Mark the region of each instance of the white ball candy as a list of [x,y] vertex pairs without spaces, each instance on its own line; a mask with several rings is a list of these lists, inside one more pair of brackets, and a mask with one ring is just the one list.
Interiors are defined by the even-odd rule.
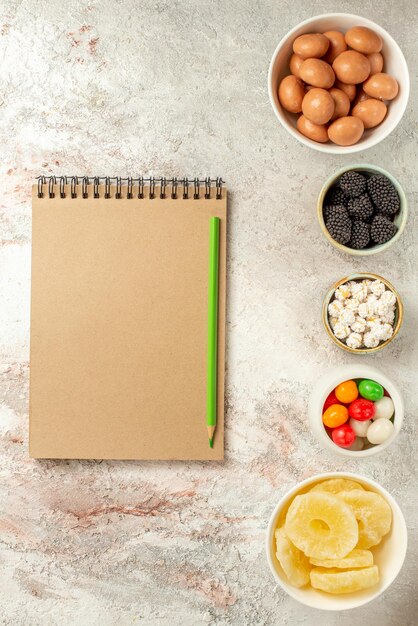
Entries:
[[367,333],[365,333],[363,338],[365,347],[369,348],[373,348],[378,346],[380,342],[378,337],[372,332],[371,331]]
[[349,326],[339,321],[335,326],[333,330],[334,334],[337,338],[342,340],[346,338],[350,332],[350,330]]
[[394,413],[394,403],[390,397],[385,396],[375,402],[375,413],[374,420],[382,418],[390,419]]
[[375,444],[381,444],[388,440],[392,435],[394,430],[394,426],[392,422],[385,418],[381,418],[374,421],[369,427],[367,433],[367,438],[370,443]]
[[348,284],[344,284],[342,285],[336,289],[335,294],[335,298],[341,301],[343,301],[348,298],[349,298],[351,294],[351,290],[349,285]]
[[340,322],[346,325],[350,325],[354,323],[355,321],[355,316],[356,318],[354,311],[346,308],[341,313],[339,318]]
[[366,437],[369,428],[372,423],[372,421],[371,420],[361,421],[351,418],[350,419],[348,423],[349,425],[353,430],[357,437]]
[[354,349],[359,349],[362,345],[363,338],[361,334],[353,332],[347,337],[346,341],[346,345],[351,348]]
[[389,290],[387,290],[382,294],[381,298],[381,302],[390,306],[394,306],[396,303],[396,297],[394,293]]
[[385,292],[386,288],[384,284],[379,280],[376,280],[371,283],[370,287],[370,291],[374,294],[379,297]]
[[353,451],[358,451],[362,450],[364,446],[364,442],[363,438],[359,437],[356,437],[356,439],[354,441],[347,449]]

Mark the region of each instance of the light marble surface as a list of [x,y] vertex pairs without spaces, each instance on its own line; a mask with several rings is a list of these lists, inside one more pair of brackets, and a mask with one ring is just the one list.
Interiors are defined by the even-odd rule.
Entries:
[[[417,407],[417,265],[416,88],[416,12],[412,0],[324,2],[235,0],[228,2],[149,0],[137,3],[132,0],[3,0],[0,45],[1,70],[0,129],[1,152],[0,345],[1,373],[0,454],[0,624],[17,626],[56,625],[108,626],[133,624],[182,626],[306,624],[326,626],[367,622],[371,626],[416,624],[416,490],[414,425]],[[40,172],[59,174],[107,174],[224,175],[230,188],[226,463],[37,462],[28,459],[28,367],[30,262],[30,184]],[[331,10],[361,13],[381,24],[399,41],[411,68],[412,96],[404,121],[383,144],[363,154],[338,158],[315,153],[301,146],[279,126],[271,110],[266,87],[269,59],[280,37],[303,18]],[[309,611],[275,588],[264,557],[264,532],[271,511],[281,494],[304,477],[326,470],[351,470],[375,478],[397,498],[405,513],[410,533],[408,557],[399,578],[381,599],[366,607],[340,615]],[[313,382],[327,368],[351,361],[326,336],[320,321],[321,298],[331,282],[354,270],[376,271],[393,281],[404,297],[406,312],[402,334],[387,350],[364,360],[381,368],[402,386],[406,403],[406,419],[398,442],[382,457],[351,462],[332,457],[320,449],[311,436],[306,417],[307,400]],[[338,167],[354,161],[375,163],[388,169],[405,185],[412,212],[403,239],[386,254],[360,261],[338,253],[322,237],[315,217],[315,200],[325,176]]]

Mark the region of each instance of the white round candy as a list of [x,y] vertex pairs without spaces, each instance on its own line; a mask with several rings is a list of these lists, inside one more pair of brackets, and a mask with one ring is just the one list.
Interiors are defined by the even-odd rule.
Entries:
[[394,403],[390,397],[385,396],[375,402],[375,413],[374,420],[382,418],[390,419],[394,413]]
[[342,285],[336,289],[335,294],[335,298],[338,300],[343,301],[348,298],[349,298],[351,294],[351,290],[349,285],[348,284],[344,284]]
[[393,328],[390,323],[385,323],[383,324],[382,333],[382,338],[384,341],[392,337],[393,333]]
[[389,323],[389,324],[393,325],[394,321],[395,314],[393,310],[391,308],[386,314],[381,316],[381,321],[384,323]]
[[355,321],[355,314],[352,310],[345,308],[341,313],[339,318],[340,322],[346,325],[350,325],[354,323]]
[[333,329],[334,335],[339,339],[345,339],[348,335],[350,333],[350,329],[348,325],[344,324],[345,323],[338,322]]
[[353,430],[357,437],[366,437],[369,428],[372,423],[372,421],[371,420],[361,421],[351,418],[350,419],[348,423],[349,425]]
[[370,291],[374,294],[379,297],[384,293],[386,288],[384,284],[379,280],[376,280],[371,283],[370,287]]
[[344,307],[343,303],[338,300],[333,300],[328,306],[328,312],[331,317],[339,317],[339,316],[342,311]]
[[362,450],[364,446],[364,442],[363,438],[359,437],[356,437],[356,439],[354,441],[347,449],[353,451],[358,451]]
[[364,339],[364,345],[368,348],[373,348],[378,346],[380,342],[378,337],[373,333],[369,332],[364,334],[363,341]]
[[359,304],[358,300],[351,298],[349,299],[347,299],[344,303],[345,309],[352,311],[355,313],[357,313],[359,305]]
[[332,329],[334,329],[336,324],[338,323],[338,318],[334,317],[330,317],[332,318],[329,318],[329,322]]
[[382,294],[381,298],[381,302],[390,306],[394,306],[396,302],[396,298],[395,294],[391,291],[387,290]]
[[363,333],[366,329],[366,320],[365,320],[359,316],[357,316],[354,323],[352,324],[351,325],[351,329],[356,333]]
[[391,437],[394,430],[394,425],[390,420],[383,418],[379,418],[372,423],[369,427],[367,433],[367,438],[370,443],[375,444],[381,444]]
[[346,341],[346,345],[351,348],[354,349],[358,349],[362,346],[363,340],[362,334],[353,332],[347,337]]

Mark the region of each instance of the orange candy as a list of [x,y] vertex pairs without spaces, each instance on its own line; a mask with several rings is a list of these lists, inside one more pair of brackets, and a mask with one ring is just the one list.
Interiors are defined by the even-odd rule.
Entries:
[[350,380],[341,383],[337,386],[335,390],[335,394],[338,400],[344,404],[348,404],[352,402],[357,399],[358,395],[358,390],[357,385],[354,380]]
[[334,428],[339,426],[348,421],[349,415],[347,407],[338,404],[334,404],[327,409],[322,416],[323,422],[326,426],[330,428]]

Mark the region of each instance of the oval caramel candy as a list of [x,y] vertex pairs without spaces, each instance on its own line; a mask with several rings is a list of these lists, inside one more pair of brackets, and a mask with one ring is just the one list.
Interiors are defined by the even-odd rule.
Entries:
[[311,58],[320,58],[327,52],[329,45],[329,40],[323,34],[315,33],[311,33],[302,35],[296,38],[293,43],[293,52],[304,59]]
[[370,71],[370,63],[366,56],[354,50],[348,50],[341,53],[333,62],[332,67],[338,80],[347,84],[356,84],[361,83],[369,77]]
[[383,44],[381,37],[375,32],[367,27],[359,26],[348,29],[345,35],[345,42],[353,49],[365,54],[368,54],[381,51]]
[[367,57],[369,60],[371,68],[370,70],[370,74],[372,75],[377,73],[382,72],[384,63],[383,57],[381,53],[379,52],[373,52],[375,53],[368,54]]
[[296,76],[299,77],[299,73],[300,67],[304,60],[303,58],[293,53],[290,59],[289,65],[291,73]]
[[303,114],[297,119],[297,128],[300,133],[312,140],[317,142],[324,143],[328,142],[328,137],[327,130],[326,126],[316,124],[307,119]]
[[343,33],[336,31],[328,31],[324,33],[324,36],[328,38],[330,43],[328,50],[324,58],[325,61],[331,64],[339,54],[347,49],[347,45]]
[[369,98],[359,102],[352,110],[352,115],[361,119],[366,129],[375,127],[381,123],[385,117],[387,112],[387,106],[380,100]]
[[366,94],[373,98],[381,100],[392,100],[397,96],[399,89],[397,81],[391,76],[385,73],[378,73],[373,75],[364,83],[363,88]]
[[300,79],[293,75],[289,75],[282,80],[280,84],[278,93],[280,102],[284,109],[293,113],[298,113],[302,111],[302,102],[305,95],[304,85]]
[[340,89],[334,87],[329,90],[329,94],[330,94],[334,101],[334,112],[332,116],[331,120],[334,120],[340,117],[347,116],[350,110],[350,102],[349,98],[345,92]]
[[359,118],[351,116],[345,116],[334,121],[328,128],[328,135],[330,140],[334,143],[341,146],[349,146],[357,143],[362,136],[364,131],[364,127],[363,123]]
[[334,71],[328,63],[316,58],[309,58],[303,62],[300,68],[300,78],[305,82],[316,87],[327,89],[333,86],[335,79]]
[[302,103],[302,111],[304,116],[310,121],[316,124],[321,125],[326,124],[331,118],[334,112],[335,106],[333,96],[327,91],[320,88],[312,88],[305,96]]

